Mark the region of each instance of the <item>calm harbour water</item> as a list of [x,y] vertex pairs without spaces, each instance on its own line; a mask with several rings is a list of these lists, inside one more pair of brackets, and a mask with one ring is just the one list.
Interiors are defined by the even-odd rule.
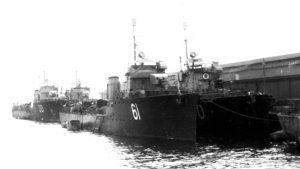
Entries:
[[144,139],[106,136],[85,131],[81,132],[70,132],[63,128],[57,124],[46,124],[10,118],[1,122],[2,136],[0,148],[1,148],[1,159],[0,168],[28,168],[32,169],[37,168],[127,168],[300,168],[300,150],[293,146],[288,146],[283,143],[276,143],[252,141],[243,141],[207,139],[195,144],[193,143]]

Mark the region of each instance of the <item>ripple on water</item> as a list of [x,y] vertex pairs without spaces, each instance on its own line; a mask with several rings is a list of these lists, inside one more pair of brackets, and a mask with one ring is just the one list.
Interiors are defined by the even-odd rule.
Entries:
[[[281,143],[273,143],[268,140],[262,141],[245,140],[207,139],[202,140],[198,143],[183,142],[148,139],[142,139],[106,136],[87,132],[69,132],[58,125],[48,124],[43,124],[20,120],[14,120],[10,123],[6,123],[2,129],[6,128],[2,134],[4,143],[1,148],[2,152],[6,152],[3,165],[8,164],[13,168],[34,168],[49,162],[48,159],[57,163],[50,163],[45,167],[54,168],[58,164],[63,168],[98,168],[106,165],[106,168],[300,168],[300,149],[293,145],[288,145]],[[20,163],[14,163],[16,158],[16,154]],[[33,164],[31,159],[35,159]]]
[[[149,139],[134,139],[117,137],[113,137],[112,142],[116,145],[116,149],[123,150],[132,155],[124,161],[124,165],[134,168],[213,168],[271,168],[278,167],[299,168],[300,166],[299,155],[295,154],[285,153],[285,144],[276,143],[256,142],[254,145],[252,141],[238,141],[234,144],[238,146],[228,145],[228,143],[221,144],[218,140],[194,144],[182,142],[168,141],[157,141]],[[122,145],[118,143],[122,141]]]

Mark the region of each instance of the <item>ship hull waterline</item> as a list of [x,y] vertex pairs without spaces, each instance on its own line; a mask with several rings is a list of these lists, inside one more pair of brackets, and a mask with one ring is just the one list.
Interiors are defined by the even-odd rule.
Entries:
[[31,115],[30,111],[24,110],[13,110],[12,112],[12,116],[17,119],[24,119],[29,120],[30,119],[30,115]]
[[[246,96],[217,99],[214,100],[217,105],[226,107],[241,113],[238,115],[227,111],[211,103],[211,100],[207,101],[202,100],[199,94],[190,94],[186,95],[172,95],[156,97],[116,100],[107,109],[106,115],[98,128],[100,133],[122,136],[158,138],[191,141],[197,141],[198,138],[210,136],[224,137],[255,138],[268,138],[270,133],[279,129],[280,125],[278,119],[274,119],[274,117],[270,117],[269,110],[271,102],[269,102],[268,97],[258,96],[256,102],[249,104],[250,97]],[[255,118],[248,118],[247,116]]]
[[139,98],[114,100],[106,110],[106,115],[103,120],[103,122],[99,127],[99,132],[105,134],[121,136],[138,137],[157,138],[175,140],[196,141],[196,115],[195,106],[199,97],[195,94],[189,94],[185,95],[169,95]]
[[80,122],[80,128],[83,129],[91,131],[97,130],[100,125],[102,118],[103,120],[102,115],[96,114],[82,114],[76,113],[60,112],[59,114],[60,122],[62,126],[63,127],[67,127],[67,126],[72,120],[76,120]]
[[300,144],[300,114],[289,114],[291,115],[284,114],[280,114],[282,113],[278,114],[278,118],[279,118],[282,129],[287,136],[292,139],[297,140]]
[[210,136],[226,137],[237,138],[269,138],[269,134],[280,129],[280,124],[278,119],[276,115],[269,113],[273,102],[271,97],[267,95],[257,95],[252,97],[244,95],[246,96],[241,96],[218,98],[210,100],[206,100],[204,99],[200,101],[199,116],[197,116],[197,137]]

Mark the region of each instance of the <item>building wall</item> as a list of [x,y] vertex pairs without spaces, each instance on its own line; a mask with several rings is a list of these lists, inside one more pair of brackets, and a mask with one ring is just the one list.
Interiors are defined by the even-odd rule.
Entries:
[[283,100],[289,98],[300,98],[300,54],[290,54],[292,55],[287,55],[268,58],[260,59],[249,61],[222,65],[223,69],[223,73],[220,78],[225,82],[225,87],[233,89],[248,90],[259,92],[264,92],[273,95],[274,98],[278,100]]

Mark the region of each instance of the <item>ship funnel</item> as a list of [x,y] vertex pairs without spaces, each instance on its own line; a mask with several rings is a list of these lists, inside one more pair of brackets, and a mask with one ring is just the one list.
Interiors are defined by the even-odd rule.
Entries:
[[120,86],[119,77],[117,76],[113,76],[108,78],[107,90],[107,94],[108,100],[112,100],[116,98],[119,95],[120,91]]

